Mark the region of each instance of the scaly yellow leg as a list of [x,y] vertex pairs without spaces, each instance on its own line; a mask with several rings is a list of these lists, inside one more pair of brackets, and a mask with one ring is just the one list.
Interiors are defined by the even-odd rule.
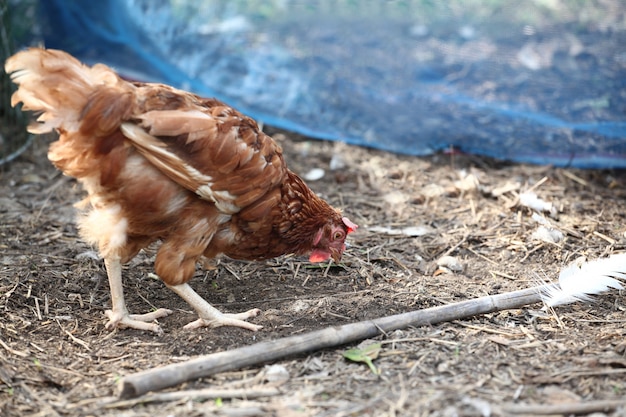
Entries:
[[163,332],[160,326],[152,321],[171,314],[171,310],[160,308],[153,312],[139,315],[129,314],[125,303],[122,282],[122,269],[121,262],[119,257],[107,257],[104,261],[108,276],[111,294],[112,309],[104,312],[109,319],[106,325],[107,330],[112,330],[115,328],[130,328],[153,331],[158,334],[162,334]]
[[228,326],[239,327],[253,331],[257,331],[263,327],[244,321],[250,318],[255,317],[260,313],[260,309],[252,309],[242,313],[233,314],[223,313],[211,305],[193,290],[187,283],[168,287],[182,298],[198,313],[199,319],[184,326],[184,329],[194,329],[202,327],[213,327]]

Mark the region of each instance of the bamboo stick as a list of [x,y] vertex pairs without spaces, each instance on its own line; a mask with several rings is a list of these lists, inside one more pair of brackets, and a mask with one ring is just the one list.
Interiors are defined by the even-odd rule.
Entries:
[[205,377],[218,373],[261,364],[291,356],[346,344],[373,337],[381,333],[408,327],[430,325],[461,319],[502,310],[520,308],[526,305],[541,302],[541,293],[547,286],[539,286],[532,288],[490,296],[486,296],[461,302],[419,310],[371,320],[331,327],[299,335],[262,342],[228,351],[201,356],[188,361],[150,369],[126,376],[118,382],[119,397],[123,399],[132,398],[154,391],[174,386],[190,380]]

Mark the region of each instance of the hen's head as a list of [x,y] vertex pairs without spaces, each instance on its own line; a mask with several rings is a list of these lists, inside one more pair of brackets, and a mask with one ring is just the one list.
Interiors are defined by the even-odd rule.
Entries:
[[332,258],[335,262],[339,262],[346,247],[345,240],[348,234],[356,230],[358,226],[350,221],[347,217],[341,217],[340,221],[332,220],[327,223],[316,232],[312,244],[312,249],[309,260],[312,262],[321,262]]

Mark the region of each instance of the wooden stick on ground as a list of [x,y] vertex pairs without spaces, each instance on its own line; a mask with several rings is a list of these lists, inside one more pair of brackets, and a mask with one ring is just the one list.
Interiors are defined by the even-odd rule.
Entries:
[[573,415],[586,414],[598,412],[609,412],[621,407],[626,407],[626,400],[599,400],[595,401],[591,401],[575,403],[551,404],[550,405],[542,404],[510,404],[502,406],[502,411],[512,414],[535,415]]
[[518,308],[531,304],[541,302],[541,293],[548,286],[540,286],[492,296],[487,296],[447,305],[434,307],[371,320],[327,328],[299,335],[262,342],[232,350],[202,356],[188,361],[151,369],[127,376],[119,381],[119,398],[131,398],[176,385],[191,380],[241,368],[256,365],[290,356],[351,343],[373,337],[378,334],[412,326],[430,325],[508,309]]
[[132,407],[138,404],[144,405],[150,403],[179,401],[186,399],[191,399],[194,401],[202,401],[219,398],[223,399],[244,398],[248,400],[256,398],[274,396],[278,395],[282,392],[277,388],[266,388],[232,389],[211,389],[189,390],[174,392],[157,393],[145,395],[140,398],[117,401],[104,404],[103,408],[111,409],[116,408],[125,408]]

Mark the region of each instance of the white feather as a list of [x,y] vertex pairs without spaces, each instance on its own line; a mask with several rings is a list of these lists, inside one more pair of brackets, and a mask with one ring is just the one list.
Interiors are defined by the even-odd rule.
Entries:
[[554,306],[581,301],[591,301],[593,296],[607,291],[611,289],[623,289],[622,281],[626,279],[626,253],[612,255],[607,258],[581,263],[575,261],[560,271],[558,284],[542,287],[542,299],[547,306]]

